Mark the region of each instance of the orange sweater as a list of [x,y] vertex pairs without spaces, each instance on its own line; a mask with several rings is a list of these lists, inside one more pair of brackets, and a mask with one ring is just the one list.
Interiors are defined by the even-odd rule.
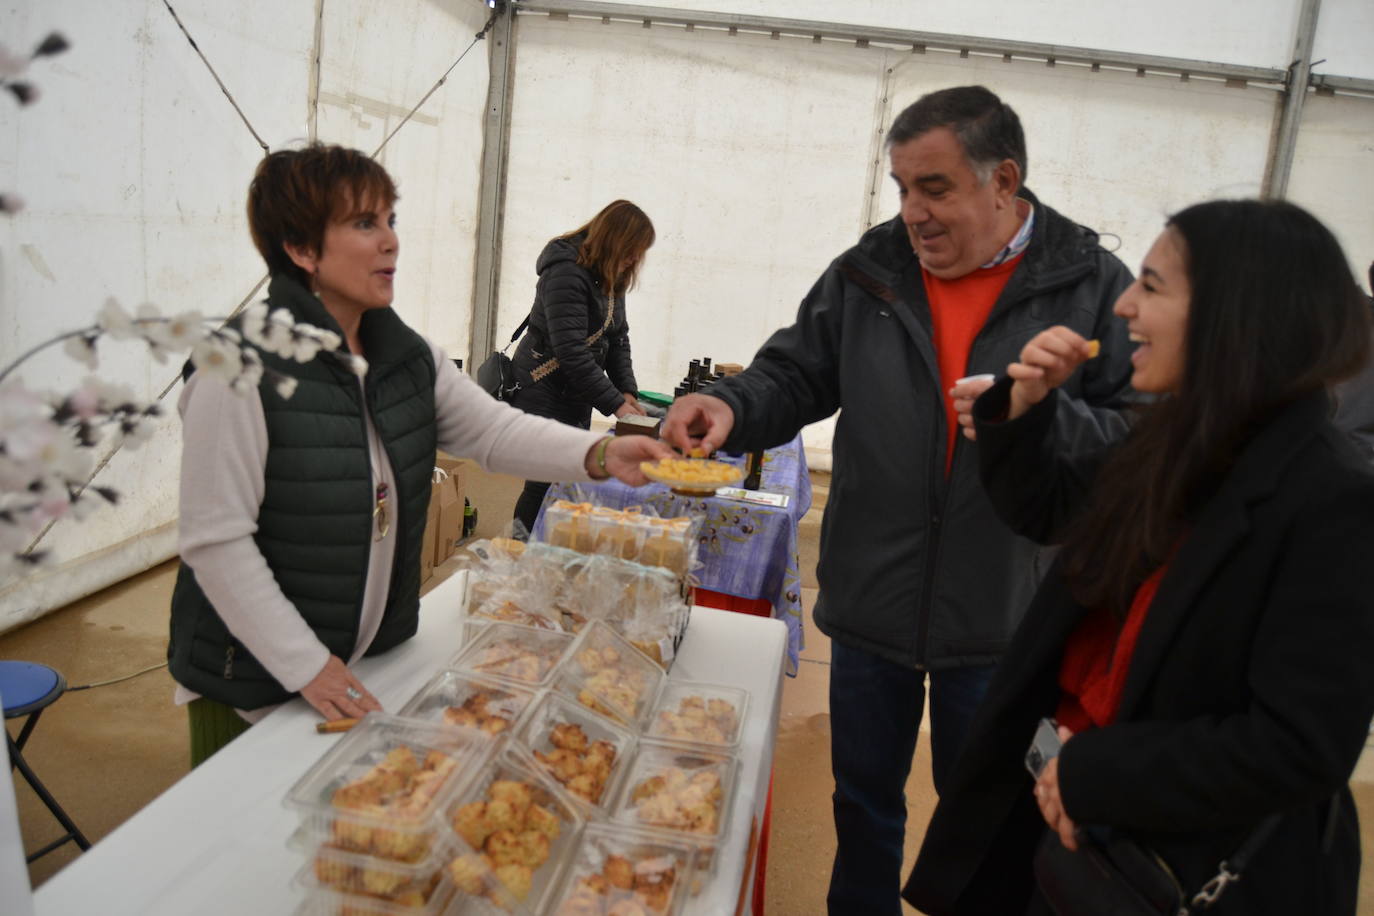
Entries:
[[959,430],[952,400],[946,394],[956,381],[967,374],[969,354],[974,340],[986,322],[997,300],[1022,257],[1019,255],[997,266],[978,270],[957,279],[945,280],[922,271],[923,282],[930,306],[934,346],[939,366],[942,398],[947,418],[946,471],[948,475]]

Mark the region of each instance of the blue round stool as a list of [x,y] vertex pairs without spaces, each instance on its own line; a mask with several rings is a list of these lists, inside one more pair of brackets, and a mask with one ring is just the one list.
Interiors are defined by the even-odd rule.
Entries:
[[22,756],[22,751],[36,725],[42,710],[57,700],[66,690],[66,681],[60,673],[45,665],[19,661],[0,661],[0,695],[5,719],[27,716],[17,739],[6,733],[12,770],[17,767],[31,787],[68,833],[26,857],[28,863],[72,840],[84,851],[90,847],[89,842],[39,779]]

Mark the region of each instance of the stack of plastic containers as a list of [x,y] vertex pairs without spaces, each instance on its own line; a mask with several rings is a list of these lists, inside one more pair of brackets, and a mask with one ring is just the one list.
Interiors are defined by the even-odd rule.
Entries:
[[370,916],[441,913],[453,894],[443,877],[453,853],[451,832],[443,821],[450,803],[475,775],[484,770],[495,743],[479,731],[449,728],[406,719],[373,714],[346,734],[291,789],[285,801],[302,819],[297,842],[310,859],[296,876],[307,897],[302,913],[345,912]]
[[356,916],[434,916],[438,914],[678,915],[713,876],[737,779],[739,734],[750,701],[747,692],[728,686],[670,680],[655,662],[602,621],[590,621],[576,636],[497,622],[471,628],[466,645],[402,707],[400,716],[371,715],[337,742],[288,794],[287,805],[300,813],[301,827],[291,843],[307,855],[296,881],[307,896],[299,912]]

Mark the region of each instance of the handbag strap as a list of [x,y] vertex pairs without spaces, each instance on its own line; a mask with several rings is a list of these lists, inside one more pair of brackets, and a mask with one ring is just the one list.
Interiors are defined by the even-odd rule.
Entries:
[[1192,899],[1191,907],[1206,909],[1213,905],[1229,885],[1239,880],[1243,871],[1249,864],[1252,857],[1273,832],[1282,818],[1282,814],[1272,814],[1261,821],[1229,859],[1224,860],[1220,863],[1217,874],[1207,881]]
[[511,345],[515,343],[529,325],[530,317],[528,314],[520,324],[512,335],[507,345],[503,347],[501,352],[504,353]]
[[[610,327],[613,321],[615,301],[614,297],[608,295],[605,319],[601,328],[587,338],[586,345],[590,346],[596,343],[606,332]],[[531,370],[532,381],[536,382],[550,374],[560,366],[557,357],[553,357]]]

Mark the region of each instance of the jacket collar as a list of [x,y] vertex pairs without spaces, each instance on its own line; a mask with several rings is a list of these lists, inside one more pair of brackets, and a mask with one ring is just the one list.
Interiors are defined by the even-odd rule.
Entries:
[[[1100,237],[1092,230],[1077,224],[1043,203],[1027,188],[1023,187],[1017,194],[1033,205],[1036,215],[1030,242],[1017,275],[1025,274],[1023,285],[1027,294],[1038,292],[1075,280],[1092,268],[1092,258]],[[842,263],[849,264],[900,293],[904,285],[905,276],[918,277],[919,261],[899,215],[868,230],[857,245],[841,256]]]
[[1296,455],[1325,427],[1331,404],[1324,390],[1303,396],[1279,410],[1242,451],[1227,475],[1206,505],[1170,563],[1133,652],[1118,711],[1119,719],[1129,718],[1142,701],[1153,676],[1172,643],[1177,629],[1195,608],[1195,600],[1221,564],[1252,529],[1252,508],[1275,494]]
[[[403,322],[392,307],[368,310],[362,317],[359,329],[369,366],[377,367],[401,361],[411,356],[418,335]],[[342,328],[319,300],[294,279],[285,274],[272,275],[268,290],[268,300],[271,307],[287,307],[298,320],[343,336]]]

